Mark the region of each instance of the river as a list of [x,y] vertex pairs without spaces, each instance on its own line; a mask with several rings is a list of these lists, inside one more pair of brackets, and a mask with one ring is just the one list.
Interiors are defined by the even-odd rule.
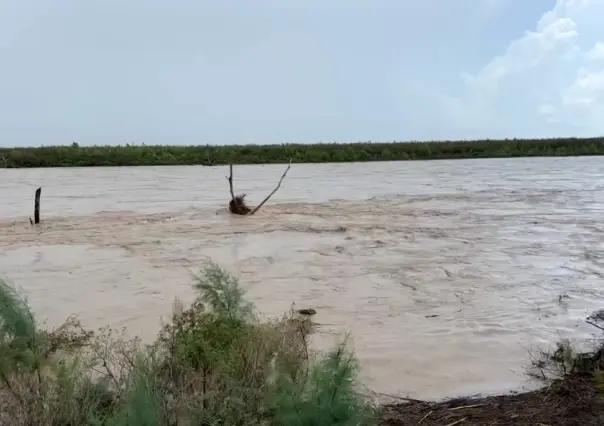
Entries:
[[[254,217],[232,217],[225,209],[228,200],[227,167],[80,168],[0,170],[0,274],[24,291],[37,317],[55,327],[70,314],[77,314],[88,327],[128,327],[129,332],[150,340],[170,314],[174,297],[190,302],[194,296],[191,276],[209,258],[236,274],[260,313],[275,317],[295,306],[316,308],[319,327],[313,345],[320,350],[347,332],[361,364],[361,377],[374,391],[430,399],[469,394],[505,392],[533,387],[524,370],[538,349],[546,349],[565,336],[584,343],[595,331],[582,320],[593,311],[604,307],[603,263],[604,169],[602,157],[497,159],[347,164],[294,164],[276,195]],[[235,166],[235,192],[246,192],[254,205],[273,189],[285,166],[281,165]],[[27,217],[33,216],[33,193],[42,185],[42,225],[32,228]]]

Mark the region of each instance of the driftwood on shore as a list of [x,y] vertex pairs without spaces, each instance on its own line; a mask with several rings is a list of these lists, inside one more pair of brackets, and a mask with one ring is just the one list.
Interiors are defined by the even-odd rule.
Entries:
[[231,198],[229,202],[229,210],[232,214],[243,215],[253,215],[278,191],[291,166],[291,160],[281,176],[276,187],[274,188],[272,192],[268,194],[262,202],[253,209],[248,206],[245,201],[246,193],[235,195],[233,183],[233,165],[229,164],[229,176],[226,177],[229,183],[229,187]]
[[32,225],[41,223],[40,222],[40,203],[41,191],[41,187],[40,187],[35,191],[34,210],[34,219],[32,220],[30,216],[30,224]]

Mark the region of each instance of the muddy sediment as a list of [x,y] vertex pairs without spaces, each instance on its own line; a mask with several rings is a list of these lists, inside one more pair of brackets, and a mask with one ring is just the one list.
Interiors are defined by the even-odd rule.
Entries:
[[380,414],[380,426],[422,425],[426,426],[481,425],[516,425],[533,426],[538,425],[559,426],[573,426],[604,425],[604,392],[583,379],[577,378],[567,378],[535,391],[524,393],[477,398],[461,398],[435,403],[412,401],[385,406]]

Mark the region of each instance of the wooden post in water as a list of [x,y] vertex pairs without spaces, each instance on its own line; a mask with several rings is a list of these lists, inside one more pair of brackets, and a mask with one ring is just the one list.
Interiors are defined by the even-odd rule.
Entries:
[[40,205],[41,187],[39,187],[35,192],[34,216],[34,220],[33,223],[32,222],[30,217],[30,223],[32,223],[33,224],[39,224],[40,220]]

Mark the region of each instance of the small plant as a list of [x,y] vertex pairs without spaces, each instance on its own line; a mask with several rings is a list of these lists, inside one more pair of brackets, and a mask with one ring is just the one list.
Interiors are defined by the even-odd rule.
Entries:
[[528,373],[531,377],[551,383],[553,382],[567,390],[569,385],[579,382],[590,387],[594,387],[598,389],[604,389],[604,341],[599,340],[593,350],[586,352],[578,352],[567,338],[557,343],[553,351],[542,351],[537,359],[531,363]]
[[281,425],[301,426],[310,425],[332,425],[353,426],[370,424],[374,414],[364,402],[360,400],[353,387],[356,376],[357,364],[352,354],[348,352],[344,343],[328,353],[322,360],[316,361],[311,365],[308,376],[305,380],[297,381],[292,380],[285,376],[272,400],[275,416],[276,424]]

